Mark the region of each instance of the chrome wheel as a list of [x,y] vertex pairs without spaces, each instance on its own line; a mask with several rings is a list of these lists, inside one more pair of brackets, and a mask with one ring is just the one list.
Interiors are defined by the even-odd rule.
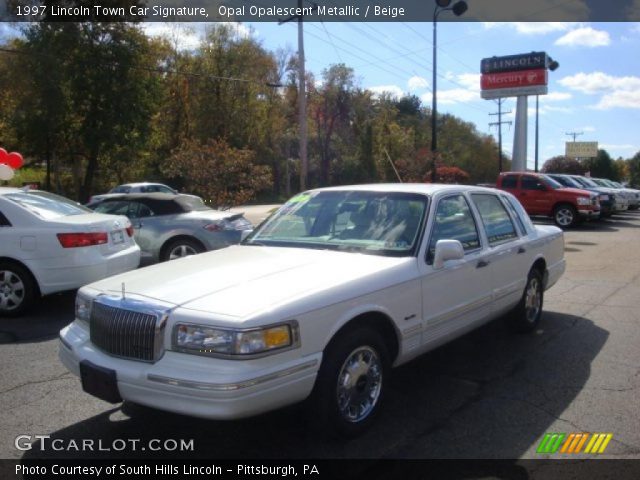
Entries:
[[8,312],[18,309],[24,301],[26,295],[26,291],[24,283],[21,278],[12,271],[8,270],[0,270],[0,311],[4,311]]
[[555,218],[558,225],[565,227],[570,226],[574,221],[574,215],[573,211],[569,208],[560,208],[556,213]]
[[168,259],[172,260],[184,257],[190,255],[194,255],[198,253],[191,245],[181,244],[172,248],[169,252]]
[[337,385],[337,394],[338,410],[345,421],[352,423],[357,423],[368,417],[374,409],[380,397],[382,386],[382,362],[376,351],[369,347],[359,347],[350,353],[339,371]]
[[528,323],[534,323],[538,317],[541,309],[542,302],[542,298],[540,284],[538,278],[532,277],[529,281],[525,295],[525,317]]

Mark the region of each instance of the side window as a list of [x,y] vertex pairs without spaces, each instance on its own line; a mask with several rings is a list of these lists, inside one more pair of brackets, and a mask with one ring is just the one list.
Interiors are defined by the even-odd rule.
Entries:
[[11,227],[12,225],[11,223],[4,214],[0,211],[0,227]]
[[515,210],[514,206],[510,203],[508,198],[501,196],[503,202],[511,214],[511,216],[515,219],[518,226],[522,235],[527,235],[528,233],[526,228],[521,218],[519,213]]
[[154,215],[154,213],[148,206],[138,202],[130,202],[130,207],[127,216],[130,218],[140,218],[149,217]]
[[438,240],[447,239],[457,240],[461,242],[465,251],[470,251],[480,248],[480,242],[478,232],[474,218],[469,206],[464,196],[459,194],[444,198],[439,201],[436,210],[427,256],[427,262],[430,263],[433,259],[435,252],[435,247]]
[[502,188],[508,188],[515,189],[517,185],[517,176],[515,175],[507,175],[503,177],[502,182],[501,184]]
[[472,194],[473,201],[480,214],[490,245],[494,245],[517,238],[517,234],[514,226],[505,208],[496,195],[486,194]]
[[123,201],[107,201],[97,205],[94,211],[101,213],[119,215],[128,215],[129,206],[129,202]]
[[522,189],[527,190],[545,190],[544,185],[538,178],[531,176],[523,175],[521,181],[522,185]]
[[175,192],[171,189],[165,186],[159,186],[156,186],[156,191],[163,193],[165,193],[174,194]]

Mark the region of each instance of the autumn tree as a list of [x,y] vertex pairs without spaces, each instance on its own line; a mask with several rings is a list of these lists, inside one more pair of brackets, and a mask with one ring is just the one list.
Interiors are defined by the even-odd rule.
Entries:
[[181,179],[189,188],[190,192],[200,195],[208,203],[215,207],[225,207],[242,204],[254,199],[257,193],[269,187],[271,178],[271,170],[269,166],[255,164],[255,152],[245,149],[236,149],[223,140],[210,139],[203,143],[196,140],[186,140],[163,165],[162,170],[167,177]]
[[628,163],[629,179],[630,185],[636,188],[640,186],[640,150],[632,158],[628,160],[627,165]]
[[562,174],[583,175],[585,172],[585,166],[575,158],[571,158],[562,155],[553,157],[545,161],[542,167],[541,171],[545,173],[557,173]]

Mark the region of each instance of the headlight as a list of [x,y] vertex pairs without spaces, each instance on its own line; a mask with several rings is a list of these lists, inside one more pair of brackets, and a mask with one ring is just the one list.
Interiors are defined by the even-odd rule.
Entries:
[[591,203],[591,199],[588,197],[578,197],[577,200],[577,204],[580,205],[590,205]]
[[298,326],[296,321],[259,328],[245,329],[233,329],[219,328],[202,325],[186,324],[175,324],[173,338],[173,349],[187,353],[200,354],[216,356],[226,356],[240,358],[245,356],[250,357],[257,355],[262,355],[299,346]]
[[76,296],[75,303],[75,318],[87,324],[88,325],[90,318],[91,314],[92,302],[93,299],[87,295],[80,292],[78,292]]

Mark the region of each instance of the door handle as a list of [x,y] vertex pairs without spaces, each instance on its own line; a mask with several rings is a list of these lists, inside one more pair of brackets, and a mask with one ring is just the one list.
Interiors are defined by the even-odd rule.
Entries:
[[520,246],[517,252],[518,254],[522,254],[526,252],[526,249],[525,248],[521,246],[521,248]]
[[482,268],[487,266],[491,263],[490,262],[485,260],[481,260],[477,262],[476,268]]

